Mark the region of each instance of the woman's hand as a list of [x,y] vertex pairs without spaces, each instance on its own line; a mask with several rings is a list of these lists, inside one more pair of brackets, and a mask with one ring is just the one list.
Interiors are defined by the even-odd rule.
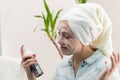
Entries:
[[[113,52],[113,53],[110,58],[111,58],[112,63],[112,67],[111,68],[107,70],[103,70],[100,75],[99,78],[99,80],[109,80],[112,74],[118,66],[120,62],[120,52],[117,53]],[[107,64],[107,62],[104,63]]]
[[24,68],[28,78],[28,80],[36,80],[36,78],[32,72],[31,73],[30,66],[32,65],[38,62],[37,61],[35,58],[37,56],[35,54],[29,55],[24,55],[24,52],[22,48],[25,46],[23,44],[20,49],[20,51],[22,59],[21,64]]

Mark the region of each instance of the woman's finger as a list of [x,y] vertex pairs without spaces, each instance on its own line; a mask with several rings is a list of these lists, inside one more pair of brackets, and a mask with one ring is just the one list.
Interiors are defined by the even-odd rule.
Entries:
[[24,66],[26,67],[30,67],[32,65],[38,63],[36,62],[31,62],[26,65]]
[[24,54],[23,49],[24,45],[23,44],[20,48],[20,53],[22,58]]
[[99,76],[99,80],[108,80],[109,76],[109,72],[111,72],[107,69],[103,69],[100,74]]
[[34,57],[36,57],[36,54],[33,54]]
[[111,59],[112,65],[113,68],[115,65],[115,58],[112,54],[110,58]]
[[115,58],[115,63],[118,63],[118,60],[117,53],[113,52],[114,60]]
[[115,70],[117,66],[118,66],[120,57],[119,56],[120,54],[118,53],[114,53],[112,58],[111,59],[113,65],[111,69],[111,75]]
[[32,55],[23,55],[23,58],[22,59],[24,60],[34,58],[36,57]]
[[99,77],[100,79],[98,80],[104,80],[102,79],[106,76],[107,70],[105,69],[103,69],[100,74]]
[[24,55],[22,58],[21,64],[22,64],[28,59],[35,59],[35,57],[31,55]]
[[37,63],[37,60],[35,59],[27,59],[26,61],[21,64],[26,67],[26,65],[27,65],[34,62]]
[[37,60],[35,59],[27,59],[24,63],[25,65],[31,62],[37,62]]

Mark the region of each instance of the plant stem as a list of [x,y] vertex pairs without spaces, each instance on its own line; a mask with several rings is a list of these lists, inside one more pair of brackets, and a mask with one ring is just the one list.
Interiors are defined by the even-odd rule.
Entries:
[[57,49],[59,54],[62,59],[63,59],[63,57],[62,53],[59,48],[57,44],[51,36],[50,39]]

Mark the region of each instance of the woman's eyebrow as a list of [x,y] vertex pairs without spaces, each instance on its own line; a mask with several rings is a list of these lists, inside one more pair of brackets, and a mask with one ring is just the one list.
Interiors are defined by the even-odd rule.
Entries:
[[61,31],[68,34],[72,35],[72,33],[71,32],[64,29],[57,28],[56,31],[56,32],[60,33]]
[[72,36],[72,33],[68,32],[61,32],[64,33],[68,35]]

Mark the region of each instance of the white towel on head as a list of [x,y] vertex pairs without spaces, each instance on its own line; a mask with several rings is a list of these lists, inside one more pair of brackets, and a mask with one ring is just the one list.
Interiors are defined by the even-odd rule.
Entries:
[[64,15],[63,16],[60,20],[67,20],[70,27],[72,31],[78,40],[84,45],[91,45],[92,47],[100,49],[106,56],[110,56],[113,50],[112,45],[111,37],[112,29],[112,24],[108,16],[104,10],[101,6],[95,3],[88,3],[84,4],[80,4],[75,7],[71,9]]

